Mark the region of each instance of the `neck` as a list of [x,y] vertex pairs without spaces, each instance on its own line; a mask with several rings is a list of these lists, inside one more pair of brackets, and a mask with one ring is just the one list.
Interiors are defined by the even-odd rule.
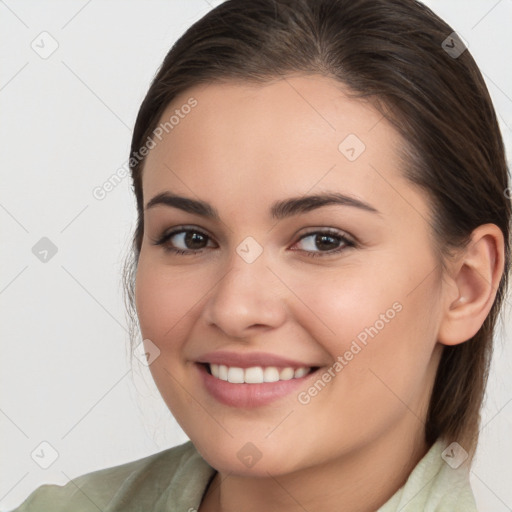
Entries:
[[393,494],[404,484],[412,470],[427,452],[430,447],[425,444],[423,426],[414,415],[408,415],[404,428],[395,429],[391,432],[327,464],[312,466],[288,474],[257,478],[221,473],[217,473],[210,484],[198,512],[240,512],[281,511],[291,512],[340,510],[340,504],[345,512],[373,512],[390,499]]

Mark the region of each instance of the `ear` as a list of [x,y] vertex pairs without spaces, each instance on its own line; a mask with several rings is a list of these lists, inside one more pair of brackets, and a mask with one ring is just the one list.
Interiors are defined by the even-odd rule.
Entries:
[[450,274],[447,278],[447,287],[444,293],[444,310],[438,334],[438,342],[445,345],[457,345],[470,339],[478,332],[485,320],[493,304],[504,269],[504,239],[503,234],[499,227],[494,224],[485,224],[478,227],[472,232],[471,239],[467,246],[450,266]]

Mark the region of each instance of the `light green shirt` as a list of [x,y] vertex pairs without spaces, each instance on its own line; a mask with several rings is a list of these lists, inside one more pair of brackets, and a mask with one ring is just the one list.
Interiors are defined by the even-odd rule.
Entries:
[[[188,442],[135,461],[114,467],[100,470],[77,477],[63,486],[53,485],[43,485],[35,490],[14,512],[188,512],[196,512],[208,485],[216,472],[199,454],[192,443]],[[477,512],[473,494],[470,486],[468,469],[464,464],[453,470],[440,456],[447,444],[438,440],[414,469],[406,482],[377,512]]]

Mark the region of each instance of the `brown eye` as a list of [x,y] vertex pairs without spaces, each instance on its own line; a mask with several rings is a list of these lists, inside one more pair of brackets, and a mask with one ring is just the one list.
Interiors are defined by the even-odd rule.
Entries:
[[197,252],[201,252],[204,248],[208,247],[208,244],[211,240],[209,236],[195,229],[185,229],[181,228],[164,234],[159,240],[155,242],[155,245],[162,245],[166,251],[173,252],[180,254],[193,254]]
[[[206,246],[207,242],[207,237],[200,233],[192,231],[186,231],[184,236],[181,240],[184,245],[185,245],[187,249],[200,249]],[[181,233],[178,235],[181,236]]]
[[305,253],[309,256],[326,256],[340,252],[348,247],[354,247],[356,244],[343,235],[334,231],[317,231],[305,235],[298,241],[296,245],[300,245],[302,242],[302,248],[297,249]]

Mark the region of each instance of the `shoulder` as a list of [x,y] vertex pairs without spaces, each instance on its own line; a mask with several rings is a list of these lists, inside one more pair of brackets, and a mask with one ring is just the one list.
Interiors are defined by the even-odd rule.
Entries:
[[388,502],[379,508],[378,512],[472,512],[477,512],[474,496],[470,485],[469,472],[469,464],[465,462],[467,457],[466,452],[456,443],[450,443],[441,438],[436,441],[410,474],[404,486],[398,490]]
[[117,466],[96,471],[75,478],[63,486],[48,484],[39,487],[17,508],[13,512],[59,512],[70,511],[77,512],[127,510],[155,510],[155,504],[165,498],[165,494],[174,494],[173,490],[188,479],[190,485],[190,474],[202,477],[201,486],[214,471],[201,457],[192,443],[188,441],[183,444],[137,460]]

